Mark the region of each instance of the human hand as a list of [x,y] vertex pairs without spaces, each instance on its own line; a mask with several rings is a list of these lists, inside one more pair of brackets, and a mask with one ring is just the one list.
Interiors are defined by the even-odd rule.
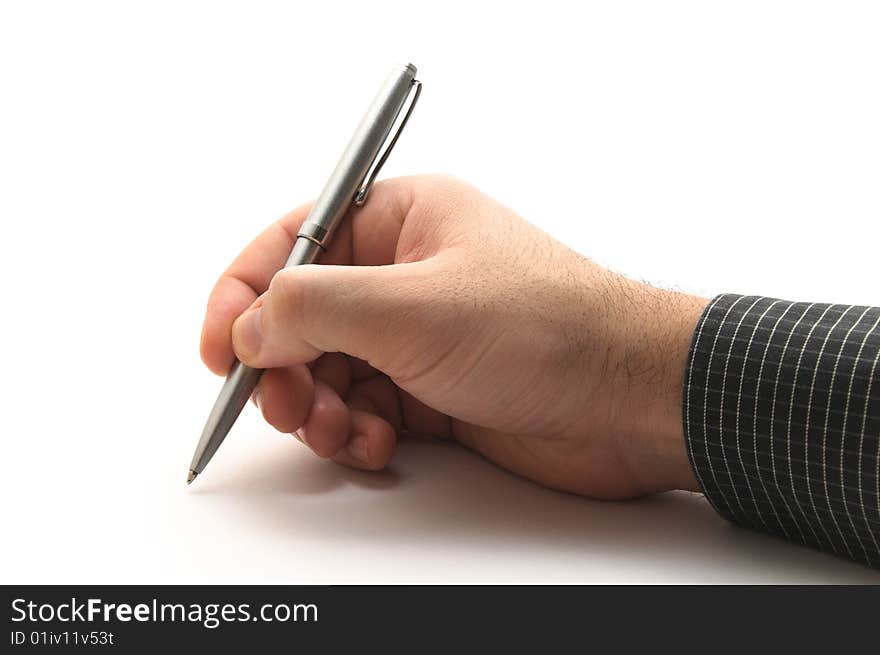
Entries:
[[501,466],[550,487],[600,498],[624,498],[677,488],[698,489],[686,455],[681,416],[682,380],[691,336],[706,300],[656,289],[605,270],[572,251],[473,188],[451,178],[428,176],[388,180],[375,186],[365,207],[352,209],[319,265],[282,268],[309,208],[301,206],[267,229],[240,254],[216,285],[209,300],[201,342],[202,359],[213,372],[225,375],[236,356],[249,366],[267,369],[254,396],[266,420],[280,431],[293,433],[316,453],[352,467],[375,470],[388,465],[398,438],[408,433],[456,440]]

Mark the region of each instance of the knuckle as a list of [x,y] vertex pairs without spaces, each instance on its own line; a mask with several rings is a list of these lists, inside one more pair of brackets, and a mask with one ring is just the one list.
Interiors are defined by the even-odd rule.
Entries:
[[314,295],[309,292],[312,286],[311,281],[314,277],[316,272],[312,266],[299,266],[279,271],[271,280],[268,292],[269,303],[269,321],[276,326],[287,331],[304,329],[311,313],[308,300]]
[[287,326],[295,319],[299,312],[292,309],[300,304],[299,299],[302,292],[301,287],[295,279],[293,270],[285,269],[277,273],[271,280],[267,295],[266,309],[270,328],[275,327]]
[[273,301],[284,302],[288,302],[290,297],[296,293],[297,287],[293,278],[296,271],[292,268],[286,268],[279,271],[272,277],[268,290],[269,296]]

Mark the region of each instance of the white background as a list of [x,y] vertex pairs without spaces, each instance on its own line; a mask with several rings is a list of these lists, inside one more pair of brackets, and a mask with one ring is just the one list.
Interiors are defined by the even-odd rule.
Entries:
[[630,503],[600,503],[540,489],[447,444],[405,444],[385,475],[356,474],[312,457],[292,438],[276,434],[249,407],[207,472],[190,489],[183,483],[191,453],[220,382],[200,365],[197,348],[205,300],[216,277],[242,246],[269,222],[317,193],[392,62],[414,61],[425,86],[422,100],[383,175],[448,171],[481,187],[580,252],[630,275],[708,295],[723,291],[760,293],[794,299],[880,304],[877,263],[880,205],[880,13],[873,2],[580,3],[374,2],[236,3],[4,2],[0,7],[0,342],[3,346],[0,481],[0,582],[194,583],[219,582],[880,582],[876,571],[726,525],[698,495],[672,494]]

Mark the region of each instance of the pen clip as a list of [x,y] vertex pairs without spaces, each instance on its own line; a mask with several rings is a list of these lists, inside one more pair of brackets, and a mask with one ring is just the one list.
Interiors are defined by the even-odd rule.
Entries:
[[411,101],[396,131],[381,154],[377,156],[364,178],[363,182],[356,192],[354,198],[354,204],[361,207],[365,202],[379,172],[397,141],[411,114],[418,100],[421,91],[422,83],[418,80],[413,80],[414,91],[411,91]]

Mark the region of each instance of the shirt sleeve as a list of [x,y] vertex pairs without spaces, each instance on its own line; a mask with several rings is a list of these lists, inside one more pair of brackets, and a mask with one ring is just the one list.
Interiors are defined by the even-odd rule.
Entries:
[[685,373],[683,419],[689,457],[699,483],[710,503],[721,515],[738,524],[771,533],[880,568],[880,362],[880,308],[788,301],[765,297],[724,294],[713,299],[701,317],[694,334]]

